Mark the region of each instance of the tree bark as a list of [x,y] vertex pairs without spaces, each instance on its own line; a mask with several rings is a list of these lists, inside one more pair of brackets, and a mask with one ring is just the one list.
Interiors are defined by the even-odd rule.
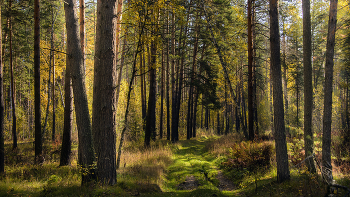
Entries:
[[35,106],[35,163],[41,163],[43,162],[42,155],[42,143],[41,122],[41,114],[40,105],[41,107],[40,100],[41,97],[40,92],[40,13],[40,9],[39,0],[35,0],[34,3],[34,90],[35,102],[34,100]]
[[334,51],[335,41],[335,37],[337,17],[337,8],[338,0],[331,0],[330,3],[328,30],[326,50],[325,78],[324,95],[324,112],[323,123],[322,158],[322,165],[329,173],[326,178],[328,183],[333,180],[332,174],[331,153],[331,141],[332,137],[331,134],[332,112],[332,103],[333,81]]
[[125,37],[123,43],[121,59],[120,65],[118,65],[118,61],[120,50],[121,45],[120,44],[120,38],[121,26],[122,10],[123,4],[123,0],[118,0],[117,14],[116,35],[116,66],[118,71],[119,69],[119,72],[117,72],[117,85],[116,102],[116,106],[118,106],[119,97],[121,81],[122,77],[122,73],[124,64],[124,60],[125,48],[127,40],[126,39],[126,35]]
[[80,36],[80,42],[81,48],[83,59],[84,75],[86,72],[85,57],[85,0],[78,0],[80,1],[79,12],[79,18]]
[[[2,43],[2,26],[0,22],[0,175],[1,173],[2,175],[5,171],[4,168],[5,164],[4,160],[5,158],[4,145],[4,89],[3,70]],[[1,12],[1,7],[3,3],[1,3],[0,6],[0,14]],[[0,15],[0,20],[1,22],[1,13]]]
[[284,115],[283,96],[281,74],[280,49],[279,25],[278,16],[278,0],[270,0],[270,37],[271,59],[271,67],[273,83],[273,95],[274,117],[275,139],[276,152],[277,170],[277,181],[282,182],[290,179],[290,175],[288,163],[288,159],[285,129]]
[[[167,117],[167,140],[170,140],[171,138],[171,132],[170,127],[171,129],[170,120],[170,98],[169,94],[170,90],[171,90],[169,80],[170,82],[169,66],[170,62],[169,62],[170,60],[169,55],[170,57],[170,52],[169,48],[170,46],[168,37],[166,37],[166,54],[167,58],[166,63],[166,85],[167,89],[166,94],[166,99]],[[167,27],[166,30],[166,34],[168,35],[170,31],[169,30],[169,10],[168,12],[168,20],[166,20]]]
[[64,127],[63,131],[62,144],[60,162],[60,166],[70,165],[72,152],[71,151],[71,143],[72,145],[71,137],[73,121],[73,95],[72,82],[70,72],[71,65],[67,65],[66,69],[65,80],[65,96],[64,117]]
[[[55,55],[53,50],[52,55],[52,64],[53,74],[52,91],[52,139],[53,143],[55,141],[55,137],[56,133],[55,134],[56,128],[55,128],[56,126],[56,121],[55,106],[56,108],[55,103]],[[53,38],[52,41],[52,48],[54,48],[53,43]]]
[[[14,151],[17,147],[17,137],[16,128],[17,126],[16,121],[17,123],[16,114],[16,107],[15,86],[14,79],[13,60],[12,41],[12,22],[11,15],[10,13],[9,22],[10,26],[9,33],[9,51],[10,63],[11,81],[11,98],[12,104],[11,102],[12,108],[12,115],[13,119],[12,130],[13,146],[12,148]],[[12,10],[12,0],[10,0],[9,3],[9,11],[11,14]]]
[[[314,140],[312,128],[312,118],[313,98],[312,75],[312,60],[311,62],[312,54],[311,27],[310,4],[310,0],[302,0],[303,18],[303,53],[304,75],[304,136],[305,158],[306,158],[312,155],[314,151],[313,152],[314,144]],[[316,169],[315,164],[313,158],[306,162],[308,170],[312,173],[316,173]]]
[[116,58],[116,28],[117,24],[115,18],[117,14],[117,0],[110,0],[108,1],[98,1],[97,6],[97,22],[96,37],[95,52],[96,50],[94,69],[93,107],[92,122],[92,128],[94,139],[94,146],[96,151],[97,163],[97,173],[98,181],[104,184],[114,185],[116,182],[116,113],[117,108],[116,103],[116,79],[117,75]]
[[248,110],[249,122],[248,120],[249,126],[249,140],[252,141],[254,140],[254,123],[253,100],[253,45],[252,26],[252,0],[248,0]]
[[[164,107],[164,92],[165,86],[164,88],[165,78],[165,74],[164,61],[165,57],[164,53],[165,53],[164,47],[165,47],[163,42],[162,56],[161,63],[161,88],[160,92],[161,96],[160,113],[159,128],[159,138],[162,139],[163,137],[163,125]],[[163,30],[163,36],[165,32]]]
[[88,106],[88,102],[86,93],[85,78],[83,64],[83,56],[81,52],[80,40],[78,24],[77,9],[76,1],[72,0],[67,0],[64,4],[65,16],[66,20],[67,40],[67,57],[66,55],[67,66],[71,66],[70,68],[72,80],[72,84],[74,97],[74,102],[76,114],[76,121],[78,132],[78,138],[79,143],[78,150],[78,156],[79,164],[83,170],[82,177],[82,184],[84,185],[89,182],[95,179],[94,171],[95,171],[93,164],[95,159],[92,138],[90,118]]
[[156,126],[156,70],[157,64],[156,66],[157,54],[157,40],[158,28],[159,16],[157,12],[153,13],[153,21],[155,25],[151,33],[152,41],[151,40],[150,55],[151,55],[149,65],[149,93],[147,111],[146,121],[145,138],[145,147],[149,147],[150,145],[150,139],[155,140],[156,138],[156,132],[155,134]]

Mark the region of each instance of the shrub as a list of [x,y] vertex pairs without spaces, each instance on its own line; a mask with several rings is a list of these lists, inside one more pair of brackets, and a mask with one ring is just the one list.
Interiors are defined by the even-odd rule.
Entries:
[[230,149],[226,162],[222,162],[222,166],[228,170],[232,169],[245,170],[252,172],[256,172],[263,169],[267,169],[271,166],[272,148],[271,143],[267,142],[258,143],[256,142],[240,142],[242,143],[237,143],[233,145]]

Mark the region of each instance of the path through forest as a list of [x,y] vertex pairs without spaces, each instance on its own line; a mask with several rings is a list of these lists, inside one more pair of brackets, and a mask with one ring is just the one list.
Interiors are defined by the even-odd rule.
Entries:
[[218,163],[215,157],[208,153],[208,149],[206,146],[210,141],[207,139],[201,138],[203,139],[180,141],[178,146],[176,150],[174,150],[174,163],[168,168],[166,177],[168,181],[168,186],[177,190],[186,190],[205,189],[225,191],[233,191],[235,188],[234,184],[231,181],[224,177],[223,173],[218,169],[217,163]]

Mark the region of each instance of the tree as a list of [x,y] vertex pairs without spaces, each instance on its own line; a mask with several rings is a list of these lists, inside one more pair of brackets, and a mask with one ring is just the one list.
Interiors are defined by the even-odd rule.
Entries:
[[12,26],[13,26],[11,17],[12,1],[13,0],[10,0],[9,3],[9,13],[10,11],[9,22],[10,27],[9,30],[9,44],[10,62],[11,80],[11,96],[12,114],[13,120],[12,129],[13,147],[12,149],[15,150],[17,147],[17,126],[16,121],[17,123],[16,112],[16,108],[15,85],[14,78],[13,59],[12,40]]
[[[116,53],[117,57],[116,60],[117,70],[118,68],[118,59],[120,51],[120,34],[121,30],[120,25],[121,27],[122,10],[123,4],[123,0],[118,0],[117,17],[116,37]],[[117,84],[116,105],[118,105],[119,96],[121,80],[122,78],[122,72],[124,64],[124,61],[121,61],[119,70],[120,69],[119,73],[117,73]],[[124,60],[125,49],[126,37],[124,39],[123,50],[122,54],[121,59]]]
[[329,184],[333,179],[332,175],[331,152],[331,138],[332,140],[331,134],[332,112],[332,103],[333,81],[333,71],[334,59],[333,61],[334,53],[335,37],[337,18],[337,8],[338,0],[331,0],[330,2],[329,15],[328,30],[326,50],[325,78],[324,93],[324,112],[323,123],[322,158],[322,166],[326,169],[329,174],[327,175],[326,180]]
[[249,130],[249,140],[253,141],[254,139],[254,128],[253,103],[253,44],[252,25],[252,9],[253,0],[248,0],[248,102]]
[[72,83],[74,98],[74,102],[76,114],[76,121],[77,125],[79,142],[78,151],[78,156],[79,164],[83,170],[82,177],[82,183],[83,185],[89,182],[95,178],[94,173],[95,170],[93,164],[95,159],[92,138],[90,119],[87,97],[86,93],[85,78],[83,66],[83,56],[81,51],[78,22],[76,1],[72,0],[67,0],[64,4],[65,16],[66,20],[67,40],[67,53],[66,57],[67,65],[70,66],[71,72]]
[[277,170],[277,178],[278,182],[282,182],[290,179],[290,175],[288,163],[288,159],[285,129],[284,115],[283,96],[282,88],[281,71],[280,48],[279,26],[278,17],[278,0],[270,0],[270,37],[271,59],[271,68],[273,83],[273,97],[274,117],[275,139],[276,150]]
[[159,11],[153,11],[157,9],[155,8],[153,9],[151,13],[153,21],[154,26],[152,31],[151,32],[151,38],[152,36],[151,45],[151,51],[150,49],[151,55],[150,59],[151,58],[149,66],[149,93],[147,111],[146,119],[145,136],[145,146],[148,147],[150,146],[150,141],[151,137],[154,141],[156,137],[155,135],[156,125],[156,72],[157,50],[158,45],[157,44],[158,25],[159,19]]
[[64,120],[64,124],[62,140],[62,144],[60,160],[60,166],[62,166],[69,165],[71,161],[71,145],[72,141],[71,140],[71,136],[73,121],[73,97],[72,99],[73,93],[72,86],[72,82],[70,74],[70,70],[71,66],[67,64],[66,68],[65,81],[65,93]]
[[[4,159],[5,154],[4,149],[4,87],[3,72],[3,68],[2,49],[2,26],[0,22],[0,173],[0,174],[4,173],[4,164],[5,166]],[[1,22],[1,13],[0,15],[0,20]],[[1,12],[1,7],[0,8],[0,14]],[[1,6],[2,5],[2,1],[0,5]]]
[[41,98],[40,91],[40,15],[39,11],[40,9],[39,4],[39,0],[35,0],[34,3],[34,79],[35,109],[35,163],[41,163],[43,162],[42,155],[42,141],[41,124],[41,120],[40,99]]
[[[304,75],[304,132],[305,154],[306,158],[313,154],[313,143],[314,145],[312,126],[312,117],[313,99],[312,76],[312,67],[311,58],[312,54],[311,45],[311,28],[310,5],[310,0],[302,0],[303,16],[303,53]],[[316,173],[316,169],[315,164],[313,159],[308,159],[310,160],[306,162],[309,172]]]
[[116,125],[115,121],[117,108],[116,103],[116,77],[117,73],[116,60],[116,28],[117,24],[115,18],[117,11],[117,0],[110,0],[108,1],[98,1],[97,6],[97,23],[96,30],[95,53],[94,76],[93,101],[92,128],[97,159],[97,176],[100,183],[105,184],[114,185],[116,182]]

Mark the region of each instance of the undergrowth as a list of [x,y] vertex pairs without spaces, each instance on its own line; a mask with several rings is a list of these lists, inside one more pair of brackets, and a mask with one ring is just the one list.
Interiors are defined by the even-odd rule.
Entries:
[[[152,143],[151,148],[145,149],[142,142],[127,142],[123,150],[120,168],[117,172],[117,184],[113,186],[103,186],[95,183],[85,187],[81,187],[81,176],[76,163],[77,146],[73,144],[73,161],[71,166],[59,167],[59,159],[60,143],[44,144],[44,151],[45,161],[43,165],[34,165],[33,161],[34,155],[33,143],[29,141],[19,143],[18,150],[12,151],[10,142],[5,145],[6,163],[5,174],[0,176],[0,196],[225,196],[324,196],[326,188],[319,173],[310,175],[302,164],[296,169],[295,164],[300,162],[304,156],[302,150],[302,145],[295,135],[287,140],[290,160],[291,180],[281,183],[277,183],[277,175],[274,145],[273,141],[246,142],[241,135],[235,134],[219,137],[199,130],[197,139],[186,140],[182,139],[177,143],[173,144],[165,140],[160,140]],[[339,160],[334,159],[333,174],[338,184],[350,187],[349,175],[350,162],[343,159]],[[233,191],[222,191],[218,189],[219,182],[217,178],[219,172],[223,174],[234,183],[235,187]],[[192,176],[196,181],[196,186],[188,190],[184,187],[179,187],[185,182],[187,178]]]

